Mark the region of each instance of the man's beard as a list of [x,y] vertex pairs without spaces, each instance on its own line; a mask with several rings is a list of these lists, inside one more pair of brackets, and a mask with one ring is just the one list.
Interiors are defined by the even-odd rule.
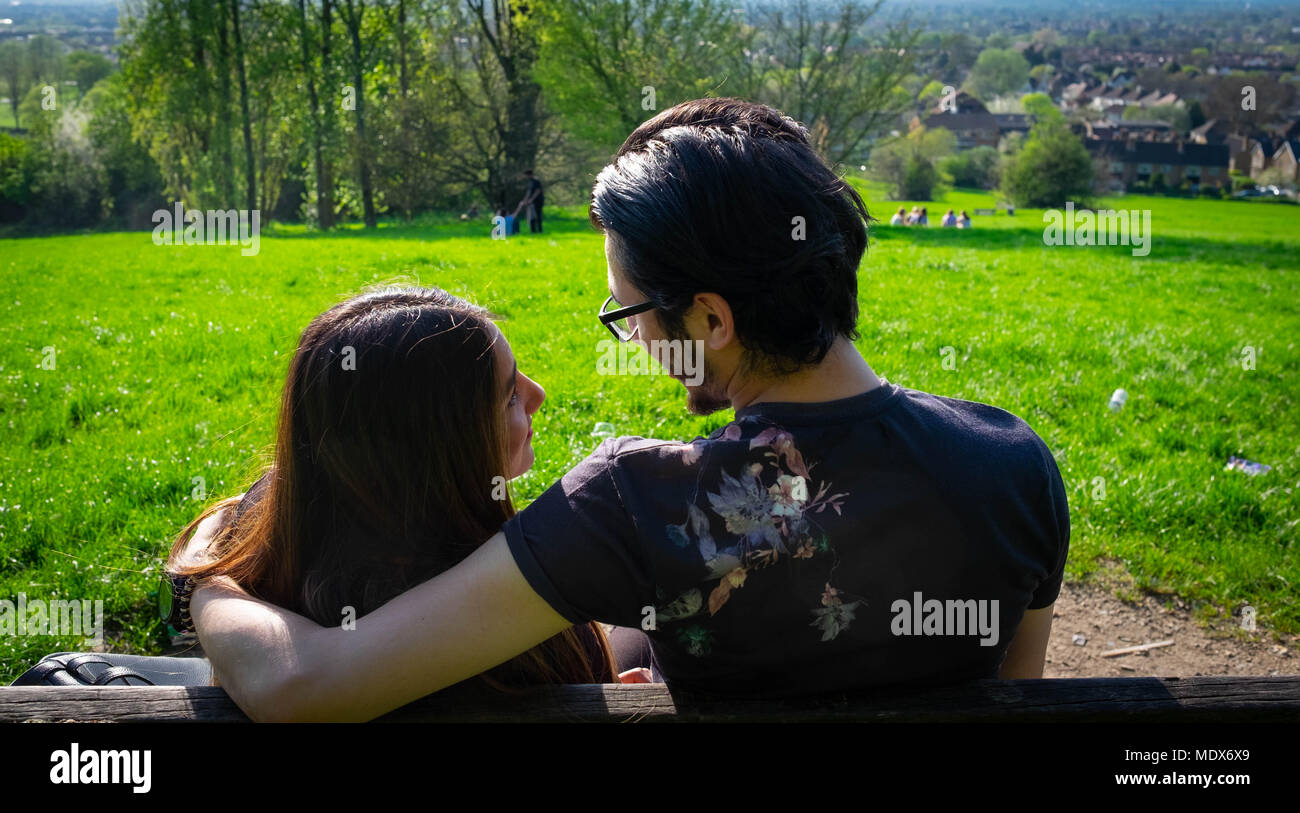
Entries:
[[687,387],[687,402],[686,406],[689,413],[696,415],[708,415],[731,407],[731,402],[720,390],[711,365],[705,360],[703,382],[695,388]]
[[[681,376],[674,376],[687,391],[686,409],[691,414],[705,416],[731,407],[731,402],[725,393],[725,389],[720,386],[714,369],[708,360],[704,358],[701,350],[699,361],[703,368],[703,376],[700,384],[689,388]],[[688,333],[678,326],[677,329],[669,328],[665,331],[671,340],[685,343],[691,341]]]

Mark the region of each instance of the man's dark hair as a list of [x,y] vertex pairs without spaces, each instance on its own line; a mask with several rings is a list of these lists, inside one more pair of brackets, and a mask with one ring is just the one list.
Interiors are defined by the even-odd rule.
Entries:
[[638,126],[596,179],[589,216],[595,228],[611,232],[628,280],[655,304],[669,336],[684,337],[684,316],[697,292],[715,292],[726,300],[734,313],[738,335],[751,366],[782,375],[823,360],[837,336],[857,339],[857,269],[866,248],[869,214],[860,196],[821,159],[809,143],[806,128],[771,107],[732,98],[708,98],[678,104]]

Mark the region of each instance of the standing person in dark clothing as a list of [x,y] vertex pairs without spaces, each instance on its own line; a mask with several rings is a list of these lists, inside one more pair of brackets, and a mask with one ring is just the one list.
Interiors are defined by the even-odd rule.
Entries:
[[544,204],[544,192],[541,182],[534,176],[532,168],[522,172],[527,182],[524,197],[516,211],[517,216],[519,211],[526,210],[526,214],[529,224],[531,233],[542,233],[542,208]]

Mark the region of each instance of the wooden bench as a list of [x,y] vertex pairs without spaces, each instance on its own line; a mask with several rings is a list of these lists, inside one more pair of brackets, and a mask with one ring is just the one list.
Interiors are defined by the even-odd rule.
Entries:
[[977,215],[991,216],[996,214],[997,209],[974,209],[974,214]]
[[[1167,678],[1147,677],[982,681],[925,690],[894,690],[793,700],[728,700],[696,698],[670,693],[663,684],[549,686],[506,695],[476,688],[469,693],[455,689],[419,700],[381,719],[394,722],[1145,722],[1300,722],[1300,675],[1272,677],[1230,676]],[[219,687],[0,687],[0,722],[52,721],[57,722],[247,722],[247,718]]]

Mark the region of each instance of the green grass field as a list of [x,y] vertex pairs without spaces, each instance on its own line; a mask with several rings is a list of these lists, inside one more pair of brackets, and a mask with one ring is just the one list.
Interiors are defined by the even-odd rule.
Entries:
[[[166,641],[153,610],[157,572],[170,539],[202,506],[190,496],[201,476],[208,500],[240,492],[270,444],[282,376],[301,329],[321,310],[367,284],[398,279],[442,286],[496,309],[522,368],[549,390],[536,424],[537,466],[514,485],[521,504],[534,497],[595,446],[594,423],[609,420],[620,433],[687,439],[726,423],[728,412],[701,419],[686,414],[678,385],[664,377],[599,377],[596,344],[608,335],[593,316],[606,294],[602,241],[577,208],[547,210],[547,234],[491,241],[482,225],[430,221],[322,236],[291,227],[264,230],[259,256],[243,258],[235,246],[156,247],[146,231],[0,240],[0,427],[0,598],[103,599],[111,649],[158,653]],[[1114,208],[1151,209],[1155,236],[1149,257],[1133,257],[1127,247],[1046,247],[1040,211],[977,218],[973,231],[877,227],[860,275],[861,350],[879,373],[902,386],[994,404],[1024,417],[1054,451],[1069,490],[1074,528],[1068,579],[1086,578],[1110,562],[1121,562],[1142,588],[1189,599],[1208,617],[1253,604],[1262,628],[1300,632],[1296,455],[1300,440],[1300,278],[1300,208],[1132,196],[1108,202]],[[44,653],[82,646],[80,640],[0,635],[0,680],[9,680]],[[946,201],[928,203],[934,225],[945,208],[991,208],[989,195],[952,191]],[[1223,467],[1233,454],[1274,466],[1256,478]],[[873,213],[885,221],[896,206],[865,185]],[[1113,415],[1105,405],[1117,386],[1131,393],[1126,408]],[[1243,369],[1244,347],[1255,348],[1256,369]],[[55,349],[55,369],[41,368],[47,346]]]

